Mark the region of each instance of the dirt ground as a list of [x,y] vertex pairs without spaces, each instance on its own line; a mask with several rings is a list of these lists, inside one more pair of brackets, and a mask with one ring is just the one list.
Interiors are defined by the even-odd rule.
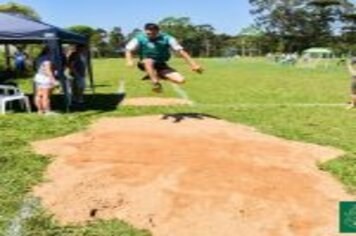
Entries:
[[42,154],[55,156],[53,163],[49,167],[46,175],[47,181],[34,189],[34,194],[42,198],[44,205],[63,223],[81,223],[94,219],[121,219],[138,227],[151,230],[154,236],[330,236],[338,235],[338,201],[355,199],[346,193],[340,184],[328,174],[317,169],[316,163],[340,156],[344,152],[331,148],[289,141],[259,133],[252,128],[219,120],[194,116],[175,122],[175,116],[164,120],[160,115],[134,118],[107,118],[99,120],[86,131],[60,138],[34,143],[35,150]]
[[168,98],[148,97],[142,97],[140,98],[129,98],[124,100],[122,104],[122,106],[162,106],[187,105],[191,105],[190,101],[184,100],[185,99]]

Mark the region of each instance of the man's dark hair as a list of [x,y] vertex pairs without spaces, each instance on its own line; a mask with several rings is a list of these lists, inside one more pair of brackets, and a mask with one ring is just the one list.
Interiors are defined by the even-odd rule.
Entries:
[[160,31],[160,28],[157,24],[153,23],[147,23],[144,28],[145,30],[156,31]]

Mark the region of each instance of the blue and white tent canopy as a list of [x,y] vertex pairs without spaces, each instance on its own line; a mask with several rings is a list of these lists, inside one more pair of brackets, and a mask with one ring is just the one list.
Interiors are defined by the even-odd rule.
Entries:
[[[89,39],[83,36],[67,30],[39,21],[38,21],[19,15],[0,13],[0,44],[5,44],[7,48],[12,44],[46,44],[50,49],[52,53],[52,61],[56,67],[57,71],[59,72],[57,76],[61,82],[65,99],[66,108],[68,111],[71,104],[71,93],[68,85],[68,81],[64,73],[64,66],[62,63],[61,44],[80,44],[89,46]],[[90,86],[94,92],[94,83],[90,52],[89,50],[87,58],[87,63],[88,75],[90,82]],[[5,58],[10,58],[8,54]]]
[[63,43],[84,44],[88,44],[88,39],[85,37],[67,30],[38,21],[21,16],[12,14],[0,13],[0,43],[41,43],[49,39],[57,39]]

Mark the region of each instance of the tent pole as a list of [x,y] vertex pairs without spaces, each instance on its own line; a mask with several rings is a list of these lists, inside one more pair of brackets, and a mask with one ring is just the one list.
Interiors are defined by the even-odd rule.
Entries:
[[90,83],[91,89],[93,94],[95,94],[95,88],[93,72],[92,61],[92,56],[90,46],[90,44],[88,44],[87,55],[88,55],[87,58],[87,63],[88,67],[87,68],[89,76]]
[[5,44],[5,58],[6,66],[6,70],[10,70],[11,68],[11,64],[10,49],[9,44]]
[[70,111],[70,107],[72,104],[72,95],[71,90],[69,87],[67,78],[65,74],[65,66],[67,66],[63,64],[63,56],[64,52],[63,51],[62,43],[59,39],[57,42],[58,52],[57,58],[58,62],[57,61],[58,67],[58,76],[60,81],[62,85],[63,91],[65,97],[66,111],[68,114]]

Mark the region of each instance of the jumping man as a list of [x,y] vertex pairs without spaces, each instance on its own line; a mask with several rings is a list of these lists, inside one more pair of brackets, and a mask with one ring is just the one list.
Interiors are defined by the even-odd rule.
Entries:
[[136,52],[138,55],[140,60],[138,64],[139,68],[147,73],[153,85],[153,91],[158,92],[162,92],[162,86],[159,79],[167,79],[175,83],[180,84],[185,83],[185,78],[174,69],[167,64],[171,57],[171,50],[172,50],[179,54],[190,66],[192,70],[198,73],[202,73],[203,69],[200,65],[196,63],[177,41],[176,39],[168,34],[160,32],[160,28],[157,24],[149,23],[144,27],[145,32],[138,35],[129,42],[126,47],[126,56],[127,64],[130,68],[134,66],[133,54]]

